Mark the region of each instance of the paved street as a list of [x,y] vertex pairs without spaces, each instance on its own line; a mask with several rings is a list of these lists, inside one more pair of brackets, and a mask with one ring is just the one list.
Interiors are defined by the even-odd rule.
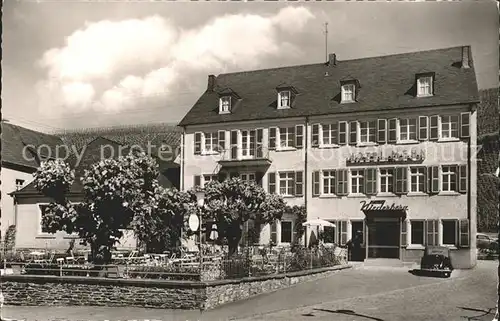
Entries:
[[3,316],[10,319],[39,320],[206,320],[335,320],[343,321],[382,320],[491,320],[494,312],[496,296],[496,261],[482,261],[474,271],[455,271],[451,279],[443,279],[413,276],[402,268],[368,267],[343,272],[320,280],[300,284],[288,289],[256,297],[248,300],[226,305],[200,315],[200,311],[173,311],[124,308],[72,307],[66,308],[45,307],[41,308],[15,307],[4,307]]

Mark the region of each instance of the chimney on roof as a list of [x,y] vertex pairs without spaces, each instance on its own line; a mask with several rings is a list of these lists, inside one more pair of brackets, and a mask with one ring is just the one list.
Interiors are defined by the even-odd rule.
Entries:
[[212,92],[214,91],[215,83],[215,76],[213,75],[209,75],[208,78],[207,90],[208,92]]
[[470,68],[470,54],[471,56],[470,46],[463,46],[462,49],[462,68]]
[[334,53],[330,53],[328,57],[329,57],[328,62],[329,65],[334,66],[337,64],[336,54]]

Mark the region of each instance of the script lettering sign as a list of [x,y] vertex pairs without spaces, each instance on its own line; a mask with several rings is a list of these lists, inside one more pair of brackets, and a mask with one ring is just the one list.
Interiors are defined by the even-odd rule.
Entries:
[[408,206],[398,205],[394,203],[390,204],[391,205],[386,205],[384,200],[380,200],[382,201],[371,201],[367,203],[366,201],[361,201],[362,206],[361,207],[361,211],[406,211],[408,210]]

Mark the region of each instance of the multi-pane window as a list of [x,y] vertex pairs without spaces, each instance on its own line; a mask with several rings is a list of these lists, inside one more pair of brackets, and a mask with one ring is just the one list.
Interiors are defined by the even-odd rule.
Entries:
[[256,146],[256,131],[254,130],[242,130],[241,132],[242,146],[242,157],[244,157],[255,156]]
[[326,170],[324,171],[323,172],[323,194],[325,194],[330,195],[335,194],[335,188],[336,184],[335,177],[335,171],[333,170]]
[[380,191],[383,193],[392,193],[393,191],[393,170],[394,169],[391,168],[387,169],[380,169]]
[[204,133],[205,139],[205,152],[214,152],[218,151],[218,133],[216,132],[213,132],[209,133]]
[[290,107],[290,101],[291,95],[290,91],[283,91],[279,93],[279,103],[278,107],[281,108],[286,108]]
[[290,196],[294,195],[294,184],[295,172],[283,172],[279,173],[279,190],[281,195]]
[[15,184],[16,190],[20,190],[23,187],[25,180],[20,179],[16,179],[15,182]]
[[442,229],[443,233],[442,237],[443,239],[442,241],[443,245],[453,245],[457,244],[457,220],[442,220]]
[[424,244],[424,221],[414,220],[410,220],[411,226],[411,244],[422,245]]
[[356,194],[360,194],[364,192],[364,176],[363,178],[364,171],[362,170],[352,170],[351,173],[351,193]]
[[282,221],[281,224],[281,243],[291,243],[292,241],[293,230],[292,229],[292,222],[290,221]]
[[250,182],[255,181],[255,173],[241,173],[240,175],[240,179],[243,181]]
[[343,85],[342,86],[342,102],[353,102],[355,97],[355,85],[353,84],[345,84]]
[[432,89],[433,81],[432,76],[422,76],[417,79],[417,95],[420,96],[429,96],[433,95],[433,87]]
[[425,192],[425,176],[426,168],[422,167],[413,167],[411,168],[410,169],[410,192]]
[[456,191],[456,166],[442,166],[442,170],[441,174],[442,180],[442,191],[448,192],[452,191]]
[[337,124],[322,124],[322,139],[323,145],[332,145],[337,143]]
[[281,127],[283,128],[279,128],[280,138],[280,146],[283,147],[294,147],[295,145],[295,127]]
[[453,115],[451,116],[441,116],[441,138],[458,138],[459,136],[458,126],[459,124],[459,119],[458,115]]
[[230,111],[231,103],[231,97],[229,96],[225,96],[220,98],[220,104],[219,109],[220,107],[220,113],[227,113]]
[[412,140],[416,140],[417,138],[417,120],[416,118],[413,118],[409,119],[400,119],[399,122],[400,140],[405,141]]
[[360,142],[363,143],[372,142],[376,142],[376,122],[374,121],[361,121],[363,122],[359,122],[360,134]]

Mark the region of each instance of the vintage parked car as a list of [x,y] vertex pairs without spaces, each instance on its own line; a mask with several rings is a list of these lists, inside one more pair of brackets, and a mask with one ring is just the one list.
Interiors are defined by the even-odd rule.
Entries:
[[498,250],[498,239],[492,238],[489,236],[483,233],[477,233],[476,240],[476,245],[478,249],[485,249]]
[[441,246],[426,246],[424,255],[421,260],[421,266],[420,271],[427,274],[441,276],[446,277],[450,277],[453,270],[453,267],[451,261],[449,248]]

